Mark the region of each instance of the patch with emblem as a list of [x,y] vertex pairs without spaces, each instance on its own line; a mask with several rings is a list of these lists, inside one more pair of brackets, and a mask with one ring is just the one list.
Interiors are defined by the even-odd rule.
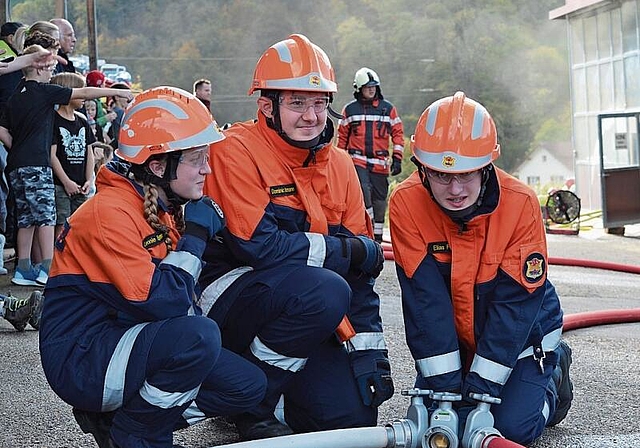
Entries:
[[546,263],[543,255],[539,253],[531,253],[526,259],[524,263],[523,270],[523,275],[527,282],[532,283],[536,283],[545,273],[546,267]]
[[310,86],[316,87],[320,87],[321,83],[321,80],[319,76],[315,75],[311,75],[309,79],[309,82]]
[[158,245],[164,243],[167,236],[164,232],[158,230],[157,232],[148,236],[143,239],[142,244],[145,249],[148,249]]
[[455,157],[449,155],[445,155],[444,157],[443,155],[442,163],[443,167],[451,168],[455,166],[456,161]]
[[284,185],[272,186],[270,188],[270,194],[272,197],[276,197],[294,195],[298,192],[295,184],[288,184]]
[[450,253],[451,249],[448,242],[446,241],[442,241],[444,242],[433,242],[428,244],[428,253],[430,254],[441,253]]

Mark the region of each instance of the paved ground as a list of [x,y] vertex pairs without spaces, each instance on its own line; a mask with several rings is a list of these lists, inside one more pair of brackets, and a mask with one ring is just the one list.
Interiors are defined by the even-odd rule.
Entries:
[[[640,383],[638,379],[640,324],[627,324],[576,330],[565,335],[573,349],[574,361],[572,376],[575,387],[575,401],[567,419],[555,428],[549,429],[532,448],[585,447],[640,447]],[[39,360],[37,331],[31,329],[17,334],[5,320],[0,320],[0,441],[0,447],[95,447],[90,437],[82,434],[71,417],[70,408],[51,392],[42,373]],[[560,294],[565,312],[572,313],[590,310],[640,307],[640,275],[564,266],[550,266],[549,274]],[[379,423],[383,424],[405,416],[409,400],[400,396],[399,390],[412,387],[414,373],[412,360],[405,344],[397,282],[392,262],[388,262],[376,286],[381,296],[386,336],[389,347],[397,394],[381,407]],[[625,237],[609,235],[599,230],[584,232],[577,236],[548,235],[550,256],[613,262],[640,266],[640,227],[631,227]],[[191,448],[203,448],[235,442],[237,438],[232,427],[220,420],[211,420],[176,434],[175,441]],[[9,276],[0,277],[0,292],[5,294],[10,290],[14,295],[27,296],[30,289],[10,286]]]

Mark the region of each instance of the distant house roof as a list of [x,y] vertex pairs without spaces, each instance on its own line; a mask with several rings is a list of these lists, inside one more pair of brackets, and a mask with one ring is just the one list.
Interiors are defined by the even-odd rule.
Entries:
[[557,159],[567,170],[572,171],[574,170],[573,155],[573,150],[571,142],[541,142],[538,147],[532,151],[522,163],[520,163],[515,172],[519,172],[521,167],[527,163],[538,150],[545,149]]

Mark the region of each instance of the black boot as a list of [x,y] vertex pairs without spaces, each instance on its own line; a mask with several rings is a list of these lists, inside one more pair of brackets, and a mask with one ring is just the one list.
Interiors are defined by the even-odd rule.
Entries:
[[555,383],[558,395],[558,402],[555,413],[546,425],[553,426],[561,422],[566,416],[572,404],[573,396],[573,385],[570,379],[569,372],[572,361],[572,352],[570,347],[565,341],[561,341],[560,344],[556,350],[559,356],[558,364],[552,374],[552,378]]
[[269,438],[294,434],[290,427],[280,422],[273,416],[265,418],[245,413],[233,418],[236,428],[241,439],[245,441]]
[[110,433],[114,412],[104,413],[85,411],[73,408],[73,414],[76,421],[85,434],[92,434],[99,448],[118,448],[112,440],[111,441]]

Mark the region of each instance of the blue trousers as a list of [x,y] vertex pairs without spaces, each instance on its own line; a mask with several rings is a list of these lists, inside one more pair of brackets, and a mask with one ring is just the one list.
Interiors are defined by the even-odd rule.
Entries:
[[[43,347],[43,366],[52,387],[66,402],[77,408],[88,411],[113,413],[111,437],[120,448],[163,448],[172,446],[172,431],[208,417],[237,414],[251,409],[263,399],[267,381],[261,370],[234,353],[222,348],[219,330],[216,324],[204,316],[186,316],[143,324],[130,347],[130,355],[113,356],[113,350],[105,350],[116,341],[123,341],[123,328],[104,325],[103,330],[79,339]],[[56,359],[56,353],[69,355],[64,359]]]
[[[303,432],[361,426],[377,425],[377,410],[363,405],[351,369],[346,350],[335,338],[334,331],[349,309],[351,294],[349,284],[339,275],[329,270],[316,267],[298,266],[276,268],[246,273],[222,295],[209,314],[220,325],[224,347],[242,355],[264,371],[268,382],[265,400],[249,412],[259,418],[270,418],[281,395],[285,398],[285,419],[295,432]],[[251,348],[257,338],[271,355],[269,359]]]

